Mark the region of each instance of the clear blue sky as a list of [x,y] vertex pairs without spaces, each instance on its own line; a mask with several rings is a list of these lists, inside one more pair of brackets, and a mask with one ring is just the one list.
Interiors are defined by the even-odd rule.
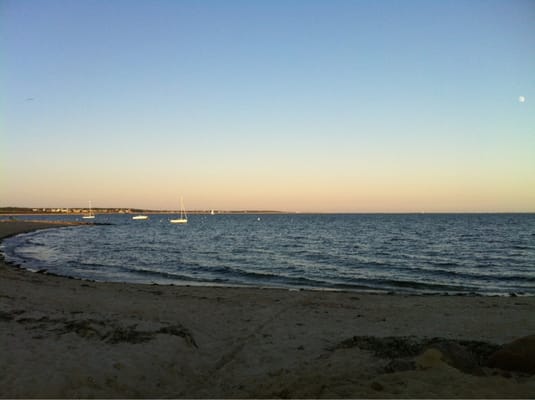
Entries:
[[535,1],[61,1],[0,1],[0,205],[76,207],[92,201],[95,206],[174,208],[182,194],[188,208],[264,208],[297,211],[535,211]]

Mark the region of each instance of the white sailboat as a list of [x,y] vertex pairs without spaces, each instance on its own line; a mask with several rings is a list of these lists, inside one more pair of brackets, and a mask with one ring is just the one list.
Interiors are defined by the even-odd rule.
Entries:
[[186,214],[183,202],[183,198],[181,196],[180,206],[181,204],[180,215],[178,218],[172,219],[170,221],[171,223],[180,224],[186,224],[188,221],[187,214]]
[[133,220],[147,220],[148,218],[148,216],[146,215],[137,215],[132,217]]
[[83,216],[82,218],[85,219],[94,219],[95,217],[94,213],[92,212],[91,201],[89,201],[89,213]]

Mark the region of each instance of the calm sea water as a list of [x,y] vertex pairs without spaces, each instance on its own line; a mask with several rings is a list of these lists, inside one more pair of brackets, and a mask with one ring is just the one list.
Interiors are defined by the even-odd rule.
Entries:
[[[169,215],[151,215],[148,221],[133,221],[129,215],[98,215],[96,221],[113,224],[87,227],[72,227],[34,232],[5,240],[2,247],[7,259],[33,270],[46,269],[53,273],[92,280],[166,284],[239,285],[266,287],[343,289],[420,293],[452,293],[475,292],[483,294],[521,293],[535,296],[535,214],[441,214],[387,215],[190,215],[188,225],[169,224]],[[63,217],[72,221],[80,217]]]

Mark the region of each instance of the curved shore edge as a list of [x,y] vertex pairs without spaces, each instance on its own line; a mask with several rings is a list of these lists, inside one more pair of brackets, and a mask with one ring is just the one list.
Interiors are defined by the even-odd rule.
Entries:
[[[292,397],[296,398],[475,397],[530,398],[535,392],[535,376],[525,373],[491,368],[486,360],[504,344],[535,333],[535,297],[426,296],[388,295],[345,292],[242,288],[170,286],[92,282],[34,273],[7,265],[0,259],[0,379],[1,397],[17,398],[48,397],[62,398],[85,397],[123,398],[127,397],[222,398]],[[28,231],[72,225],[64,222],[0,221],[0,239]]]
[[[96,224],[92,223],[71,221],[53,221],[31,220],[0,220],[0,243],[5,239],[21,234],[42,230],[75,226],[91,226]],[[4,255],[1,251],[0,253],[0,265],[7,265],[11,266],[11,263],[6,263]]]
[[0,240],[6,239],[6,238],[20,234],[44,229],[48,229],[60,227],[87,225],[94,225],[90,223],[80,222],[56,221],[28,220],[4,220],[0,222]]

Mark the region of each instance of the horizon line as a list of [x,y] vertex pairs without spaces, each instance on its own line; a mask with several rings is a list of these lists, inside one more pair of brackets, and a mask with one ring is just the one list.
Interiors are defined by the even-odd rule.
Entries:
[[[426,210],[388,211],[347,211],[342,210],[336,211],[302,211],[280,210],[252,209],[229,209],[203,208],[186,210],[188,213],[197,214],[209,213],[213,211],[218,214],[289,214],[293,215],[298,214],[359,214],[389,214],[393,215],[400,214],[535,214],[535,210],[531,211],[516,211],[512,210],[502,211],[466,210],[434,210],[430,211]],[[48,214],[57,215],[76,214],[90,209],[87,207],[32,207],[10,206],[0,206],[0,215],[39,215]],[[180,211],[177,209],[157,209],[130,207],[92,207],[92,210],[98,212],[99,209],[104,214],[133,213],[174,213]],[[81,210],[76,212],[70,211],[71,209]]]

